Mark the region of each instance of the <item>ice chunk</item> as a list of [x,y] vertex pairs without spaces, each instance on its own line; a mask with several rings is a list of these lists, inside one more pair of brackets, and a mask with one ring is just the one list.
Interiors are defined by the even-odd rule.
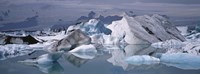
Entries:
[[82,31],[78,29],[79,30],[75,30],[71,32],[68,36],[62,39],[61,40],[54,43],[48,47],[48,49],[50,52],[62,50],[68,51],[71,50],[76,47],[80,45],[86,44],[90,44],[91,42],[91,38],[83,33]]
[[161,63],[166,64],[164,65],[172,66],[183,69],[200,69],[200,61],[199,63],[200,59],[200,56],[190,54],[186,53],[173,53],[169,54],[162,54],[162,55],[160,59]]
[[92,59],[96,56],[97,52],[96,48],[92,45],[91,44],[89,45],[82,45],[78,47],[77,47],[74,49],[70,51],[69,52],[75,56],[85,59]]
[[133,65],[148,65],[157,64],[161,61],[159,59],[148,55],[134,55],[136,56],[132,56],[125,59],[126,62]]

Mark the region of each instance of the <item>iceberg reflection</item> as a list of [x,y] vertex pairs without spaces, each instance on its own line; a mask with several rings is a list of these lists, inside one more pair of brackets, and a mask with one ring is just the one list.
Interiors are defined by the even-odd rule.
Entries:
[[84,64],[90,59],[84,59],[76,56],[70,53],[65,53],[64,56],[65,59],[72,64],[77,67],[82,67],[80,66]]
[[119,66],[123,68],[125,70],[129,70],[135,68],[135,66],[133,65],[128,64],[125,60],[126,58],[136,55],[146,55],[150,54],[154,52],[156,52],[156,48],[155,50],[152,46],[151,48],[150,45],[128,45],[125,47],[126,48],[122,50],[118,49],[114,49],[111,51],[111,55],[113,55],[108,59],[106,60],[111,63],[115,66]]

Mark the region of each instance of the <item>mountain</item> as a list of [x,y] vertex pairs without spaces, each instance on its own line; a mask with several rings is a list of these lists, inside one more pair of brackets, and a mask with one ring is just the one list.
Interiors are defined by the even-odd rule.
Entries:
[[91,19],[96,19],[101,20],[102,23],[107,24],[111,24],[113,20],[114,21],[123,19],[121,18],[123,17],[115,15],[113,16],[103,16],[94,12],[95,11],[90,11],[92,12],[89,12],[87,16],[82,16],[76,20],[78,21],[76,22],[86,22],[90,20]]
[[40,16],[34,15],[36,16],[26,18],[24,21],[15,22],[11,23],[2,24],[3,26],[4,27],[0,27],[0,30],[8,30],[15,29],[26,28],[33,27],[38,25],[38,17]]
[[181,41],[185,41],[185,39],[180,33],[176,27],[171,23],[170,23],[166,17],[158,14],[149,15],[133,16],[129,16],[130,15],[126,14],[127,13],[123,14],[123,18],[121,20],[112,22],[113,23],[107,26],[110,30],[112,30],[111,36],[119,38],[124,38],[127,43],[130,44],[150,44],[156,42],[163,41],[171,39],[176,39]]

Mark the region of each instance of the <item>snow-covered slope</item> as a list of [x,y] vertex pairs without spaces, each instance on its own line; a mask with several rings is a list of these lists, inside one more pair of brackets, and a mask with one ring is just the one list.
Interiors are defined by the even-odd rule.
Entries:
[[185,39],[180,33],[175,26],[168,21],[168,19],[163,16],[157,14],[151,15],[135,16],[136,17],[129,16],[126,14],[124,14],[122,20],[112,22],[112,24],[108,25],[108,28],[113,31],[112,32],[111,35],[115,37],[121,38],[124,37],[125,41],[129,44],[147,44],[156,42],[163,41],[170,39],[175,39],[183,41],[185,41]]

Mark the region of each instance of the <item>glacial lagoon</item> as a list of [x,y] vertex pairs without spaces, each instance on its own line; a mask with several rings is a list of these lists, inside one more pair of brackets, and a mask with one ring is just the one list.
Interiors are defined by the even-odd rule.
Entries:
[[[64,54],[58,61],[48,65],[29,65],[17,62],[23,60],[37,57],[40,55],[47,53],[47,52],[41,50],[37,50],[33,53],[28,55],[19,56],[12,58],[8,58],[4,60],[0,60],[0,74],[199,74],[200,72],[200,68],[194,68],[194,69],[190,66],[183,64],[173,64],[173,65],[166,63],[161,63],[149,65],[131,65],[124,61],[125,58],[134,55],[138,55],[150,53],[152,51],[160,52],[159,49],[155,49],[152,47],[144,45],[129,45],[131,46],[127,46],[122,49],[118,49],[117,47],[112,46],[111,45],[109,51],[108,49],[104,50],[105,49],[98,50],[98,52],[94,59],[84,59],[76,56],[72,54]],[[141,52],[140,49],[145,49]],[[184,68],[187,67],[189,68]]]

